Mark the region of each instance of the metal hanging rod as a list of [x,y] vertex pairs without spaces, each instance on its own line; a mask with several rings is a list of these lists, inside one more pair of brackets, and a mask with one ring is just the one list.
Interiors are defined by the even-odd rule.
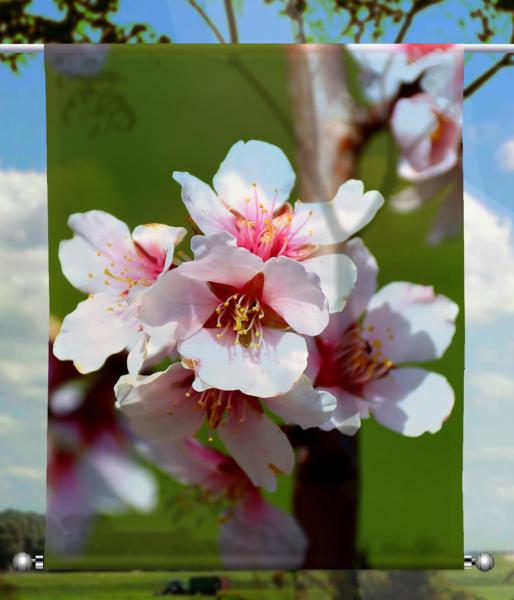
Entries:
[[[514,44],[454,44],[465,51],[483,53],[506,52],[514,52]],[[5,53],[40,53],[44,51],[44,44],[0,44],[0,52]],[[395,44],[385,44],[350,44],[368,50],[379,50],[383,49],[383,46],[392,46]]]

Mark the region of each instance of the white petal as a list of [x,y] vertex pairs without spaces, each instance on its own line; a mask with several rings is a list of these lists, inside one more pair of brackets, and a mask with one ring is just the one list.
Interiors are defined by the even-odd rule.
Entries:
[[373,332],[365,334],[370,341],[380,339],[382,355],[396,363],[433,360],[442,356],[451,342],[455,331],[455,321],[459,309],[457,304],[445,296],[435,294],[432,287],[403,282],[394,282],[382,288],[370,301],[367,315],[364,322],[364,331],[368,333],[371,327]]
[[247,142],[240,141],[233,145],[221,165],[213,180],[214,187],[221,199],[236,209],[243,205],[246,198],[254,199],[255,192],[259,201],[269,209],[275,200],[275,208],[279,207],[288,199],[295,181],[295,174],[288,159],[281,149],[271,144],[261,141],[251,140]]
[[369,191],[365,193],[363,183],[358,180],[349,180],[340,186],[334,198],[329,202],[304,203],[295,205],[294,219],[293,226],[306,221],[305,228],[311,231],[310,242],[314,244],[324,245],[342,242],[361,229],[371,221],[384,202],[383,196],[377,191]]
[[219,246],[236,247],[236,240],[228,231],[210,235],[199,235],[192,237],[190,246],[196,260],[203,258],[215,247]]
[[269,398],[264,399],[264,402],[272,412],[283,418],[285,422],[298,425],[305,429],[311,427],[316,427],[326,422],[336,408],[337,404],[336,398],[331,394],[325,391],[314,389],[309,379],[304,374],[290,391],[285,394]]
[[365,390],[366,399],[373,403],[372,411],[376,419],[383,425],[406,436],[415,437],[427,432],[434,433],[440,430],[444,422],[451,413],[454,403],[454,393],[446,378],[439,374],[416,368],[401,368],[391,370],[388,375],[366,385]]
[[422,171],[430,166],[430,155],[432,146],[431,135],[438,127],[438,120],[431,103],[422,101],[421,94],[410,98],[402,98],[396,102],[391,120],[391,128],[407,160],[416,171]]
[[160,224],[155,223],[137,226],[132,233],[132,239],[136,242],[151,256],[156,258],[165,257],[163,271],[167,271],[172,263],[175,248],[183,239],[187,232],[185,228],[181,227],[173,227]]
[[105,484],[107,494],[96,494],[95,501],[98,510],[108,512],[110,503],[109,495],[112,495],[126,505],[134,509],[145,512],[149,512],[156,506],[158,495],[157,485],[151,473],[133,461],[122,450],[110,449],[92,450],[87,459]]
[[302,263],[284,257],[268,259],[264,267],[264,274],[263,301],[272,308],[297,332],[308,335],[317,335],[327,326],[329,316],[327,301],[321,289],[318,276],[312,273],[308,273]]
[[49,395],[49,403],[52,413],[58,416],[63,416],[73,412],[81,406],[85,398],[85,390],[81,383],[76,380],[71,381],[61,385]]
[[148,341],[148,337],[143,331],[137,335],[129,351],[127,359],[127,369],[130,374],[138,374],[142,367],[146,357]]
[[103,252],[112,247],[120,248],[125,248],[130,251],[133,248],[129,229],[126,224],[107,212],[99,210],[93,210],[83,213],[75,213],[71,215],[68,220],[68,225],[73,231],[91,244],[95,250]]
[[225,230],[224,222],[233,218],[231,214],[219,199],[210,186],[194,176],[186,172],[179,172],[175,171],[172,176],[182,187],[182,199],[192,219],[203,233],[208,234],[213,234]]
[[53,346],[54,355],[61,360],[72,360],[78,371],[82,373],[92,372],[100,368],[109,356],[119,352],[131,345],[138,334],[133,322],[112,309],[113,299],[105,294],[97,294],[80,303],[74,311],[65,317],[58,335]]
[[91,245],[87,241],[80,237],[75,237],[71,239],[61,241],[59,245],[59,258],[63,274],[74,287],[88,294],[105,291],[105,278],[104,269],[108,267],[108,262],[104,256],[98,256],[96,252]]
[[218,430],[218,435],[225,445],[229,454],[245,472],[255,486],[273,492],[276,488],[276,473],[290,474],[294,466],[294,453],[287,437],[275,423],[263,413],[258,411],[247,404],[237,415],[231,414]]
[[144,442],[150,442],[163,438],[172,440],[191,436],[197,431],[203,418],[203,411],[199,410],[194,400],[186,396],[191,384],[192,373],[178,364],[173,364],[166,371],[155,373],[147,377],[128,375],[122,376],[115,386],[115,393],[117,400],[117,405],[129,420],[130,429]]
[[220,301],[209,289],[207,284],[182,275],[181,266],[167,273],[163,274],[155,284],[145,293],[141,297],[141,306],[139,310],[139,316],[143,323],[156,327],[168,324],[173,325],[173,334],[178,340],[195,333],[211,315]]
[[307,350],[305,340],[300,336],[292,332],[286,332],[263,327],[262,345],[257,349],[246,349],[240,344],[234,344],[234,338],[227,335],[220,339],[216,339],[217,329],[203,329],[188,339],[179,343],[178,348],[183,357],[196,362],[195,371],[202,380],[210,386],[225,390],[240,390],[246,394],[261,397],[269,397],[289,391],[305,369],[307,361]]
[[[227,239],[217,235],[216,240],[210,239],[204,240],[203,244],[210,244],[208,252],[200,258],[183,264],[179,267],[181,273],[192,279],[207,281],[231,285],[237,288],[242,287],[256,275],[263,267],[263,260],[246,249],[227,245]],[[202,253],[206,246],[202,246]]]
[[194,439],[173,440],[165,437],[160,439],[146,442],[144,449],[146,455],[162,469],[182,484],[200,486],[204,488],[208,487],[208,482],[212,475],[217,473],[219,463],[225,459],[224,455],[213,449],[202,445]]
[[376,290],[378,267],[376,260],[360,238],[354,238],[345,244],[344,251],[353,262],[357,270],[357,279],[353,290],[342,312],[330,316],[329,324],[320,335],[324,343],[334,347],[338,345],[343,334],[350,325],[358,321],[365,311],[370,300]]
[[319,276],[322,290],[327,298],[330,313],[340,312],[344,307],[357,279],[357,268],[348,256],[341,254],[327,254],[305,260],[302,263],[306,270]]
[[363,400],[341,388],[333,388],[326,388],[325,391],[337,399],[337,407],[331,416],[320,428],[326,431],[337,429],[347,435],[353,435],[360,429],[362,416],[364,418],[368,416],[367,408]]
[[354,264],[357,270],[357,277],[355,285],[343,313],[349,316],[349,324],[358,320],[365,311],[371,298],[375,294],[377,287],[377,280],[378,266],[375,258],[364,243],[360,238],[355,238],[346,243],[344,250]]
[[292,515],[286,513],[270,505],[266,505],[265,510],[260,510],[257,515],[252,511],[245,509],[244,505],[240,505],[222,526],[220,532],[220,552],[224,566],[231,569],[296,569],[301,567],[304,561],[308,545],[308,541],[304,533]]

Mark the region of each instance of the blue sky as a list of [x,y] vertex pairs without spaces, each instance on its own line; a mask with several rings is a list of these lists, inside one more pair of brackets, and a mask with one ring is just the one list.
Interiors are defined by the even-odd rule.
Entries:
[[[466,513],[466,547],[479,549],[512,548],[514,544],[514,483],[508,477],[514,470],[514,444],[512,437],[514,382],[509,358],[514,352],[514,344],[510,332],[514,330],[514,285],[508,271],[514,272],[514,249],[512,237],[514,202],[514,122],[510,90],[514,89],[514,70],[512,66],[501,71],[465,104],[464,124],[465,175],[469,194],[466,205],[466,236],[474,243],[467,251],[466,264],[474,282],[468,291],[467,349],[464,486]],[[20,300],[13,295],[0,305],[0,324],[20,322],[20,332],[15,343],[0,345],[0,411],[0,507],[16,505],[24,509],[43,510],[45,494],[44,480],[46,391],[44,381],[46,342],[46,239],[32,233],[32,226],[45,220],[45,122],[43,61],[41,55],[28,60],[18,76],[0,64],[0,218],[1,235],[0,259],[14,290],[19,290]],[[212,43],[213,35],[185,0],[123,0],[118,20],[124,23],[143,19],[179,43]],[[246,2],[247,8],[239,20],[240,37],[243,42],[292,42],[291,26],[287,18],[277,18],[277,8],[260,2]],[[425,20],[417,19],[407,39],[415,42],[455,39],[474,42],[472,27],[466,32],[455,26],[453,31],[442,31],[442,22],[428,12]],[[28,204],[17,220],[7,212],[10,206],[8,194],[19,172],[30,175],[25,191],[38,200]],[[23,253],[34,262],[23,272],[29,283],[8,270],[13,249],[25,243]],[[466,60],[466,81],[471,81],[499,56],[475,54]],[[213,0],[210,4],[212,16],[226,35],[226,24],[221,1]],[[29,292],[39,294],[40,302],[25,306],[24,301]],[[47,0],[38,0],[36,9],[47,9],[51,3]],[[462,4],[448,1],[446,11]],[[23,366],[13,370],[14,359]],[[31,361],[35,368],[22,364]]]

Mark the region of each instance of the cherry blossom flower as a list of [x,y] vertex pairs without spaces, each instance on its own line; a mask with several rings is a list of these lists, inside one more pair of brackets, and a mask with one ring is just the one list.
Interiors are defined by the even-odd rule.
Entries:
[[396,103],[391,120],[392,131],[403,153],[403,160],[399,165],[399,174],[407,180],[422,179],[427,179],[448,171],[457,164],[459,157],[461,135],[460,112],[454,113],[442,107],[436,98],[426,93],[420,93],[408,98],[402,98]]
[[75,235],[72,239],[60,242],[59,256],[63,273],[73,286],[89,295],[88,299],[80,303],[74,311],[65,317],[61,330],[54,343],[54,353],[60,360],[72,360],[78,371],[85,374],[101,367],[107,357],[125,349],[129,349],[128,366],[129,372],[138,372],[146,357],[173,343],[172,332],[169,327],[161,328],[144,327],[137,316],[140,294],[156,282],[160,276],[171,268],[175,246],[182,240],[186,232],[184,228],[156,224],[142,225],[135,228],[131,235],[127,225],[106,212],[94,210],[84,213],[77,213],[70,216],[68,223]]
[[216,431],[233,458],[246,473],[254,485],[274,492],[276,484],[275,477],[277,473],[290,474],[294,465],[294,453],[286,436],[281,430],[263,411],[264,406],[287,421],[306,428],[320,425],[328,419],[336,406],[336,399],[328,393],[314,390],[307,377],[302,376],[287,394],[261,400],[237,391],[229,391],[212,388],[195,389],[195,373],[176,362],[163,372],[158,372],[146,377],[128,375],[121,377],[115,388],[118,406],[127,417],[132,431],[144,442],[179,439],[193,436],[205,419],[210,432]]
[[429,80],[431,89],[435,86],[442,88],[447,82],[448,68],[460,61],[464,53],[454,45],[448,44],[419,44],[379,45],[375,48],[364,48],[355,43],[345,46],[361,68],[362,91],[371,103],[379,105],[387,105],[396,98],[403,84],[413,85],[420,79],[421,89],[425,89],[425,81]]
[[49,400],[47,494],[47,543],[53,551],[72,554],[80,552],[87,538],[86,534],[93,518],[99,513],[119,513],[130,509],[148,512],[154,508],[157,494],[157,487],[152,475],[137,462],[131,451],[131,444],[120,422],[113,400],[112,386],[122,368],[122,362],[119,358],[108,363],[99,379],[87,386],[70,363],[61,363],[53,355],[50,347],[49,366]]
[[271,258],[287,257],[302,262],[306,270],[318,275],[329,302],[331,312],[341,310],[355,278],[355,270],[348,258],[342,254],[313,255],[319,247],[344,241],[371,221],[383,203],[383,197],[376,191],[365,192],[361,181],[350,180],[342,184],[331,202],[296,202],[293,206],[287,202],[295,181],[295,175],[289,161],[280,148],[266,142],[251,140],[247,142],[240,141],[232,146],[213,179],[214,190],[208,185],[187,172],[174,172],[173,176],[182,187],[182,198],[192,218],[201,231],[207,235],[227,232],[234,238],[238,247],[245,248],[266,261]]
[[327,328],[319,337],[310,341],[309,366],[307,372],[315,387],[329,392],[338,399],[338,407],[322,429],[337,429],[347,434],[354,434],[360,426],[361,420],[371,414],[383,425],[406,436],[418,436],[425,432],[437,432],[451,412],[454,402],[454,392],[444,376],[418,367],[401,365],[433,360],[441,357],[451,342],[454,332],[458,306],[445,296],[435,294],[432,287],[402,282],[392,282],[376,292],[377,263],[360,239],[353,239],[347,245],[347,251],[359,270],[355,289],[345,309],[337,315],[333,315]]
[[206,447],[195,440],[190,439],[172,442],[167,438],[147,445],[148,455],[166,472],[183,484],[197,487],[204,493],[206,501],[226,507],[221,518],[219,544],[221,557],[225,567],[239,569],[265,568],[286,569],[299,568],[303,563],[308,544],[305,534],[293,517],[268,503],[233,459],[210,447]]
[[301,264],[284,256],[270,258],[266,262],[245,248],[236,247],[234,238],[225,232],[214,235],[194,237],[191,244],[195,260],[183,264],[162,276],[157,283],[141,297],[140,319],[153,328],[171,324],[178,342],[177,350],[196,371],[198,389],[205,385],[223,390],[237,390],[259,397],[268,397],[287,392],[300,377],[307,365],[307,348],[304,336],[318,335],[327,325],[329,316],[326,298],[321,289],[318,276],[307,272]]

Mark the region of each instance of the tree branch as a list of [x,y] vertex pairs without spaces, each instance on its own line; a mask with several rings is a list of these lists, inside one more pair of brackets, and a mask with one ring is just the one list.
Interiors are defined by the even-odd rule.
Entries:
[[210,18],[203,8],[194,0],[188,0],[188,2],[192,7],[201,17],[214,34],[218,41],[223,44],[227,43],[224,38],[215,24]]
[[239,43],[237,24],[235,15],[232,3],[232,0],[224,0],[224,4],[229,28],[230,36],[230,42],[234,44]]
[[437,4],[442,0],[413,0],[413,3],[409,11],[405,14],[405,19],[394,41],[397,44],[403,42],[403,40],[412,23],[413,20],[416,15],[423,10],[435,4]]
[[512,59],[510,54],[506,54],[498,61],[487,70],[478,77],[471,83],[465,87],[463,94],[464,99],[465,99],[471,96],[500,70],[504,67],[513,65]]

